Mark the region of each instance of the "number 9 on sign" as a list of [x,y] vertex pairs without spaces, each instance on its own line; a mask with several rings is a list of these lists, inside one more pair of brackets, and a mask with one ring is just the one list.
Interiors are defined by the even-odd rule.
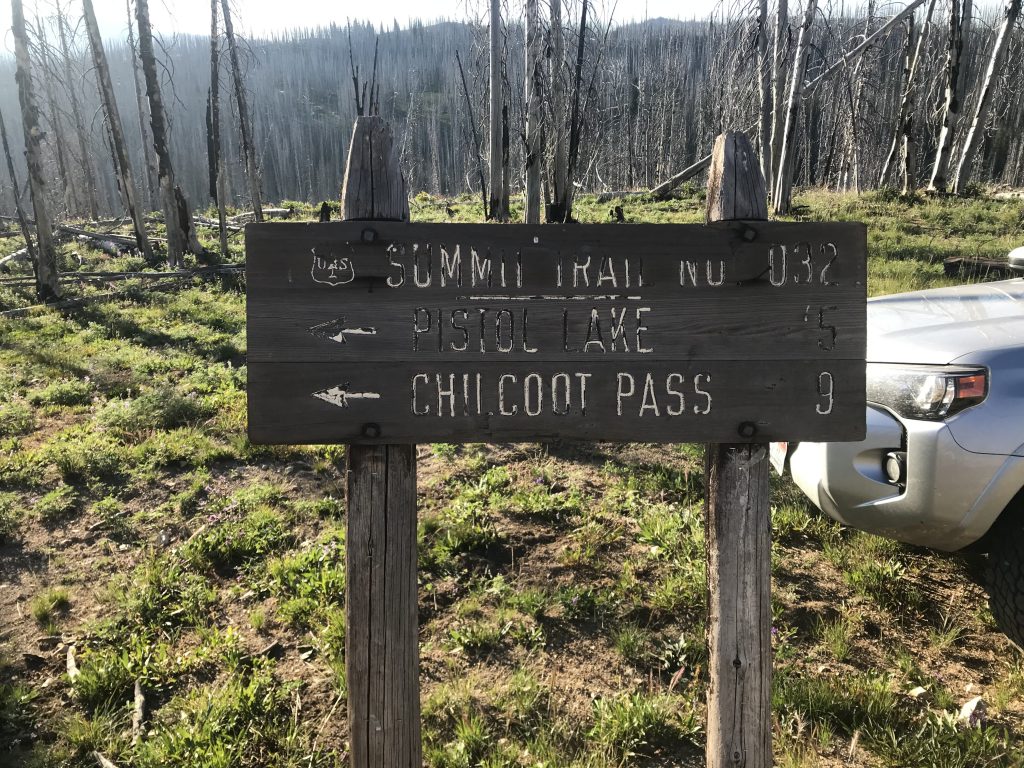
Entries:
[[831,413],[834,405],[834,380],[832,374],[826,370],[818,374],[817,385],[817,391],[820,401],[816,406],[816,412],[820,415],[827,415]]

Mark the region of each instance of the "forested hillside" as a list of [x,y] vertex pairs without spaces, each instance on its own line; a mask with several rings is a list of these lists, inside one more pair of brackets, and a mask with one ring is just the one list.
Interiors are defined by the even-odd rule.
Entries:
[[[241,59],[266,199],[336,199],[343,175],[344,154],[357,108],[351,66],[359,67],[359,81],[376,81],[380,113],[393,125],[410,189],[450,194],[479,189],[479,159],[487,150],[487,27],[485,23],[454,22],[383,29],[361,24],[304,31],[283,31],[277,39],[245,41]],[[571,95],[579,82],[579,138],[573,183],[588,192],[651,187],[709,153],[712,138],[724,129],[756,130],[760,111],[759,72],[774,79],[775,123],[780,125],[804,8],[790,3],[784,24],[766,18],[770,72],[759,60],[757,3],[733,4],[708,21],[683,22],[661,19],[621,25],[589,8],[583,48],[578,47],[580,3],[570,3],[563,14],[565,61],[553,71]],[[944,120],[951,124],[951,179],[975,111],[1003,15],[986,5],[979,10],[957,0],[881,7],[876,3],[818,9],[808,33],[805,85],[827,74],[817,87],[805,88],[794,122],[795,183],[852,189],[877,187],[900,126],[910,139],[910,187],[929,184]],[[70,67],[65,68],[56,16],[29,21],[47,152],[45,162],[56,209],[81,214],[87,210],[82,146],[94,168],[100,208],[109,213],[122,210],[85,36],[74,5],[64,8]],[[207,95],[210,82],[210,41],[206,37],[164,35],[153,29],[170,126],[170,144],[179,182],[195,208],[210,201],[207,165]],[[972,181],[1020,185],[1024,182],[1024,137],[1021,133],[1023,34],[1014,23],[1004,61],[992,77],[990,107],[980,120],[980,150],[972,166]],[[504,10],[502,78],[508,121],[512,191],[522,189],[525,125],[522,9],[517,4]],[[130,47],[124,40],[106,39],[105,44],[133,167],[145,169],[138,108]],[[230,201],[244,206],[248,199],[227,59],[222,47],[220,76]],[[13,61],[0,61],[0,107],[11,125],[19,115]],[[911,5],[914,24],[894,23],[862,52],[836,67],[842,56]],[[86,136],[77,140],[70,102],[72,92],[79,101]],[[885,181],[899,185],[902,172],[897,150]],[[3,208],[13,211],[10,182],[3,173]],[[21,162],[20,131],[10,131],[15,162]],[[950,112],[946,107],[953,63],[957,67]],[[545,17],[546,56],[551,63],[551,25]],[[906,87],[912,58],[919,49],[911,90]],[[901,121],[901,109],[907,92],[913,96]],[[155,179],[143,202],[155,200]],[[459,76],[462,63],[468,100]]]

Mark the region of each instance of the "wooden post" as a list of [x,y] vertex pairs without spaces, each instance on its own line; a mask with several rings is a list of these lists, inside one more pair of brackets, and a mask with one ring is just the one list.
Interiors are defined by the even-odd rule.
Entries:
[[[769,469],[767,445],[762,443],[708,445],[706,449],[707,504],[708,638],[710,680],[708,698],[706,761],[708,768],[735,766],[766,768],[772,765],[771,736],[771,649]],[[745,134],[729,132],[716,138],[708,181],[707,222],[767,219],[765,184],[757,156]],[[756,424],[746,423],[737,426],[738,433],[747,438],[756,435]]]
[[[347,449],[346,625],[346,666],[351,767],[421,768],[419,681],[418,676],[416,456],[415,445],[349,445]],[[344,220],[409,220],[407,195],[387,122],[377,116],[363,116],[356,119],[342,191],[341,210]],[[365,431],[372,435],[374,425],[366,424]]]

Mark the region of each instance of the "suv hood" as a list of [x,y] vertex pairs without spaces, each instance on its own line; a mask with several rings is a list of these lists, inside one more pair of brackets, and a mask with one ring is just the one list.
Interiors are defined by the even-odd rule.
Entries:
[[998,350],[1024,344],[1024,279],[1019,278],[1011,280],[926,290],[892,295],[870,299],[867,305],[867,361],[872,362],[947,364],[971,352]]

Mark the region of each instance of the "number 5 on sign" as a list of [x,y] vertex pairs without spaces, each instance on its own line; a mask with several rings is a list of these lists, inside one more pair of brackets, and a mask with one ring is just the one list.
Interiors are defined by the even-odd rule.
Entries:
[[816,412],[820,415],[827,415],[832,412],[834,401],[834,382],[832,374],[826,370],[818,374],[817,388],[817,392],[822,401],[816,405]]

